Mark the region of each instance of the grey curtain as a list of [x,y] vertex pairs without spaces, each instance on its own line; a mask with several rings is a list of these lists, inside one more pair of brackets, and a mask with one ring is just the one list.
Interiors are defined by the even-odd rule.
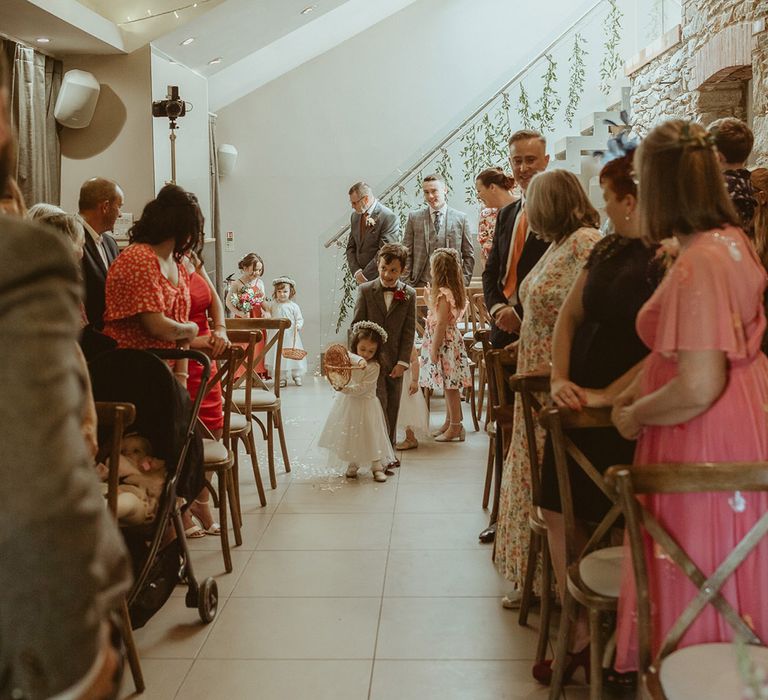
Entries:
[[217,115],[209,114],[209,154],[210,176],[210,219],[211,235],[214,239],[215,263],[215,277],[214,284],[223,300],[225,294],[222,264],[222,246],[220,232],[219,174],[215,128]]
[[57,127],[53,114],[62,79],[63,64],[30,48],[17,44],[15,48],[12,88],[12,111],[14,123],[18,136],[18,154],[16,178],[28,206],[38,202],[60,203],[60,146]]

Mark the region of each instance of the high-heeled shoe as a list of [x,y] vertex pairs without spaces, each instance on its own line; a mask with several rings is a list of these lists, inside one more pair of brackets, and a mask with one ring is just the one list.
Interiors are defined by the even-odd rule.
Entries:
[[[567,653],[562,679],[563,686],[570,682],[574,674],[579,668],[583,667],[588,682],[590,675],[590,650],[589,645],[584,649],[577,653]],[[547,686],[551,684],[553,673],[553,660],[545,660],[534,664],[532,671],[533,677],[541,684]]]
[[461,423],[455,423],[451,422],[448,431],[454,426],[461,426],[461,428],[458,436],[450,437],[446,437],[447,431],[441,434],[435,438],[435,442],[464,442],[466,438],[466,433],[465,429]]
[[450,424],[446,425],[448,426],[442,426],[438,429],[430,432],[430,436],[434,438],[436,438],[444,433],[444,432],[448,430]]

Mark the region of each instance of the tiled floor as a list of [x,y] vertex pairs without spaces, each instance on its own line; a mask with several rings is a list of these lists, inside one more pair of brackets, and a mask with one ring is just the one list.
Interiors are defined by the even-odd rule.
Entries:
[[[506,587],[490,563],[490,547],[477,544],[477,533],[487,524],[487,513],[480,508],[488,438],[469,431],[466,444],[423,444],[418,450],[404,453],[400,470],[384,484],[376,484],[366,471],[355,483],[326,475],[312,446],[333,396],[325,380],[308,378],[304,387],[284,390],[284,405],[293,474],[280,474],[278,488],[268,492],[268,507],[259,507],[248,458],[240,459],[244,518],[243,545],[233,550],[234,572],[224,575],[218,537],[208,537],[190,542],[197,577],[216,576],[221,600],[217,619],[206,627],[184,603],[184,589],[180,587],[163,608],[136,636],[147,684],[146,699],[257,700],[459,700],[544,699],[548,693],[530,678],[537,631],[518,626],[516,614],[503,610],[498,602]],[[568,689],[568,699],[586,697],[579,688]],[[122,697],[129,697],[133,689],[128,673]]]

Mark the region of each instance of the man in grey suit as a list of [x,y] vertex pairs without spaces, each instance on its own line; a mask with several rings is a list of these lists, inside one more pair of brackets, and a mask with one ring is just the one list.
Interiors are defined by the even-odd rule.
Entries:
[[346,254],[349,268],[358,284],[377,278],[377,253],[384,244],[396,242],[399,236],[399,225],[397,216],[374,197],[371,187],[364,182],[356,182],[349,190],[350,203],[354,211],[351,216],[350,231],[347,243]]
[[386,245],[381,249],[378,260],[378,277],[374,280],[363,284],[359,288],[352,324],[365,320],[377,323],[387,332],[388,338],[380,353],[380,370],[377,393],[386,417],[391,441],[395,442],[396,425],[401,394],[403,373],[409,367],[411,352],[415,340],[416,296],[415,290],[400,280],[407,255],[405,247],[398,243]]
[[461,256],[465,284],[469,284],[474,267],[474,250],[468,218],[466,214],[447,206],[446,201],[447,188],[442,178],[437,175],[429,175],[423,181],[422,186],[426,207],[409,214],[403,242],[408,250],[408,258],[404,278],[412,287],[424,287],[430,280],[429,258],[436,249],[445,247],[457,250]]

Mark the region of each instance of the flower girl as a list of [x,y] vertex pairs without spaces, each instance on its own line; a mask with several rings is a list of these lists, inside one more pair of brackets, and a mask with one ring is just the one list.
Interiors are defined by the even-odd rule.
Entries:
[[[272,301],[265,303],[265,307],[274,319],[286,318],[291,322],[291,327],[285,332],[283,348],[292,348],[298,350],[300,355],[304,349],[300,335],[304,322],[300,307],[293,299],[296,293],[296,284],[290,277],[278,277],[272,281],[273,289]],[[286,386],[289,374],[297,386],[302,386],[302,378],[307,370],[306,355],[301,359],[294,359],[286,357],[284,352],[281,362],[281,377],[275,377],[281,387]],[[274,377],[275,359],[275,345],[267,357],[267,365]]]
[[378,482],[386,482],[385,466],[394,461],[395,457],[389,437],[383,410],[376,394],[377,383],[380,370],[378,359],[379,352],[387,337],[385,330],[375,323],[368,321],[361,321],[352,326],[351,350],[366,362],[364,369],[354,369],[351,383],[341,389],[334,402],[318,441],[318,445],[329,450],[347,465],[346,478],[356,478],[360,463],[370,463],[374,479]]

